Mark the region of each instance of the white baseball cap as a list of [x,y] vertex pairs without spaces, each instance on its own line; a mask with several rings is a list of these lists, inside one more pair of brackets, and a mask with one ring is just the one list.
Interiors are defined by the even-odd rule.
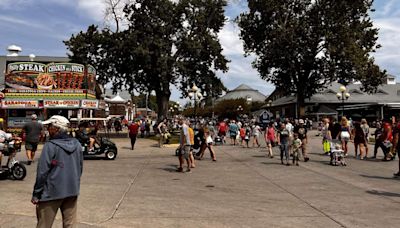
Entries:
[[31,117],[32,120],[36,120],[38,118],[36,114],[32,114]]
[[42,122],[43,125],[51,124],[58,127],[68,127],[69,123],[70,123],[68,119],[62,116],[58,115],[54,115],[47,120]]
[[304,120],[302,119],[300,119],[299,122],[299,124],[304,124]]

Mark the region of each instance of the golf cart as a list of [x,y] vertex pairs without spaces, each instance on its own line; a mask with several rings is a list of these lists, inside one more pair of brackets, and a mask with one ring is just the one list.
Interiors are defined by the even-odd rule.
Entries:
[[93,150],[89,150],[89,140],[78,139],[82,146],[82,151],[85,158],[90,157],[105,156],[105,159],[109,160],[113,160],[116,158],[118,151],[116,144],[106,137],[97,137],[97,130],[104,129],[107,119],[105,118],[72,118],[70,121],[74,131],[70,133],[76,138],[79,134],[79,126],[84,123],[88,123],[87,131],[89,136],[96,138]]

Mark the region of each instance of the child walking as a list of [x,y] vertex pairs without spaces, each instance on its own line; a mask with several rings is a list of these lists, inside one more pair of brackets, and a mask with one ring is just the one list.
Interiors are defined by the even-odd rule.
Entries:
[[299,160],[299,154],[302,143],[302,142],[299,138],[297,133],[294,134],[294,139],[291,146],[292,146],[293,152],[293,165],[299,166],[298,162]]

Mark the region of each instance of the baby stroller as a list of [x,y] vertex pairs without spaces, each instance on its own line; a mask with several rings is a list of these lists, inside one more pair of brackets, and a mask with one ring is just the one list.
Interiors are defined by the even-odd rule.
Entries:
[[222,145],[223,143],[222,138],[219,136],[215,136],[215,137],[214,141],[215,145]]
[[343,151],[342,146],[340,140],[332,140],[331,145],[331,151],[330,155],[331,157],[330,164],[334,166],[340,166],[338,165],[346,166],[344,150]]

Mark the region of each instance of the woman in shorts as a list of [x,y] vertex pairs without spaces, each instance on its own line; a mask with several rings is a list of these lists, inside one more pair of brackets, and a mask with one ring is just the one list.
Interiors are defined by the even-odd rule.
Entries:
[[344,152],[345,156],[347,156],[348,150],[348,141],[350,141],[350,129],[349,122],[346,117],[342,117],[341,122],[341,131],[339,136],[342,143],[342,145]]
[[275,130],[272,122],[270,122],[267,127],[264,134],[267,147],[267,151],[268,151],[267,157],[273,158],[274,157],[272,149],[273,145],[274,147],[275,141]]

